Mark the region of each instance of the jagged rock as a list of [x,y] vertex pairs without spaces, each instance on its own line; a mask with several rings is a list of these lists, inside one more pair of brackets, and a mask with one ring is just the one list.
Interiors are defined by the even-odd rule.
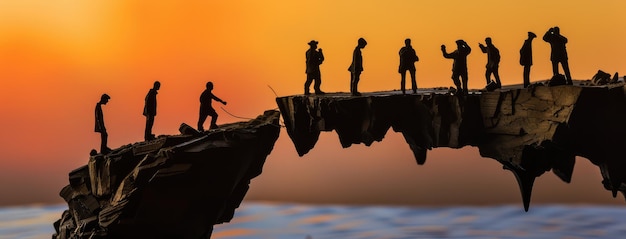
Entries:
[[365,94],[361,97],[353,97],[341,93],[321,95],[280,97],[276,100],[284,119],[286,129],[300,157],[314,147],[321,131],[336,131],[343,147],[361,143],[369,146],[374,141],[381,141],[389,128],[403,135],[414,154],[418,164],[423,164],[426,159],[427,150],[436,147],[459,148],[465,146],[477,146],[482,156],[492,158],[502,163],[505,169],[512,171],[518,181],[525,209],[528,210],[534,179],[550,169],[565,182],[570,182],[575,162],[575,156],[585,157],[599,167],[604,178],[603,185],[615,195],[620,191],[626,195],[626,162],[621,151],[626,147],[626,103],[624,83],[591,87],[579,86],[568,85],[552,86],[534,85],[526,89],[517,86],[491,92],[472,92],[465,96],[455,96],[444,90],[436,89],[411,95],[401,95],[396,92],[380,92]]
[[251,121],[223,125],[218,129],[201,133],[184,124],[180,126],[181,135],[161,136],[154,140],[123,146],[105,155],[95,154],[90,157],[88,164],[69,173],[69,185],[61,190],[60,195],[68,204],[68,208],[54,224],[56,232],[52,239],[88,238],[210,238],[214,224],[229,222],[248,190],[250,180],[260,174],[266,158],[271,151],[280,131],[279,118],[281,114],[277,111],[268,111]]
[[605,72],[601,70],[598,70],[598,71],[590,80],[592,84],[598,86],[602,85],[618,83],[619,77],[619,76],[618,72],[615,73],[612,78],[610,74]]

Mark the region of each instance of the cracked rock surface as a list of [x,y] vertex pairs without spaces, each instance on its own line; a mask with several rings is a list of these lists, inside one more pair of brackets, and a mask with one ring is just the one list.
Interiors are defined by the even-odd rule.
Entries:
[[64,211],[61,218],[54,223],[55,233],[52,239],[113,238],[210,238],[214,224],[229,222],[248,190],[251,179],[261,174],[262,168],[278,137],[280,130],[279,122],[280,112],[268,111],[251,121],[222,125],[218,129],[200,133],[185,124],[181,125],[181,135],[161,136],[154,140],[122,146],[105,155],[99,154],[90,156],[88,164],[69,173],[69,184],[61,190],[60,194],[68,204],[68,210]]
[[287,132],[301,157],[314,147],[321,131],[336,131],[343,147],[361,143],[369,146],[375,141],[381,141],[389,129],[402,134],[413,153],[418,164],[425,164],[428,149],[439,147],[460,148],[466,146],[474,146],[479,148],[481,156],[494,159],[502,163],[504,169],[511,170],[518,181],[525,210],[529,207],[532,189],[536,177],[550,170],[565,182],[570,182],[575,162],[575,156],[582,156],[598,166],[604,179],[602,185],[616,196],[617,192],[626,193],[626,161],[621,150],[626,148],[626,103],[624,83],[601,86],[564,85],[551,87],[538,85],[528,88],[510,86],[491,92],[472,92],[465,96],[452,95],[443,90],[420,90],[418,94],[404,95],[398,92],[382,92],[366,93],[359,97],[353,97],[346,93],[335,93],[305,96],[301,95],[280,97],[276,100],[283,117]]

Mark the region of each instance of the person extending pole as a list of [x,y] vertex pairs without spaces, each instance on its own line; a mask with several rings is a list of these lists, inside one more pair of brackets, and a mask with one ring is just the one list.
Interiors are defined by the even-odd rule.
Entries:
[[217,121],[218,115],[215,110],[212,106],[212,100],[215,100],[225,105],[228,103],[222,100],[213,94],[212,91],[214,87],[212,82],[206,82],[206,90],[201,94],[200,99],[200,108],[198,124],[198,131],[204,131],[203,125],[208,115],[212,117],[211,122],[210,129],[214,129],[218,128]]

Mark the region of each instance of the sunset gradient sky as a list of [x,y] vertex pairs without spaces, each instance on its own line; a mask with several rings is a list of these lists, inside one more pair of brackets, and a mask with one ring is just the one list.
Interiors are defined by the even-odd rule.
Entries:
[[[539,39],[548,28],[559,25],[562,34],[569,38],[568,49],[573,79],[589,79],[599,69],[612,73],[619,71],[625,73],[626,39],[625,15],[626,1],[616,0],[577,1],[568,0],[476,1],[445,0],[433,1],[409,0],[342,0],[292,1],[278,0],[192,1],[78,0],[0,0],[0,205],[61,202],[58,192],[67,182],[67,172],[87,163],[89,150],[98,147],[99,135],[93,132],[93,109],[102,92],[109,94],[112,100],[103,108],[109,135],[109,146],[114,147],[142,140],[145,121],[142,112],[145,95],[155,80],[161,81],[154,132],[158,134],[176,134],[180,123],[196,124],[199,104],[198,98],[208,80],[215,83],[215,94],[228,102],[226,110],[239,116],[251,118],[277,106],[270,86],[281,96],[301,94],[303,90],[306,42],[317,39],[327,58],[322,66],[323,90],[327,92],[348,91],[351,53],[359,36],[367,39],[369,45],[363,50],[364,66],[360,87],[361,92],[399,89],[398,54],[405,38],[411,38],[420,60],[417,64],[418,87],[450,86],[451,61],[442,57],[439,46],[444,43],[452,50],[456,39],[464,39],[474,49],[468,59],[470,88],[483,88],[486,57],[477,46],[489,35],[501,53],[500,75],[504,84],[520,84],[523,68],[518,64],[519,50],[529,30],[540,36],[534,42],[534,64],[530,81],[544,80],[550,76],[549,45]],[[417,167],[401,135],[389,132],[385,140],[368,148],[361,145],[342,150],[335,133],[325,133],[310,154],[299,158],[284,130],[266,164],[263,175],[253,181],[247,199],[337,203],[472,204],[521,202],[514,177],[493,160],[480,158],[475,148],[458,150],[436,149],[430,152],[426,165]],[[533,202],[623,203],[623,198],[614,199],[602,188],[599,170],[586,160],[578,160],[572,186],[562,183],[550,172],[537,181]],[[219,123],[240,121],[218,108]]]

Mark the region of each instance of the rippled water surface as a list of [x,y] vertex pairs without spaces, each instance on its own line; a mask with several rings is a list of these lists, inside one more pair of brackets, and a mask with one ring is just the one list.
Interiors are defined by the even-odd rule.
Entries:
[[[435,208],[421,207],[353,206],[338,206],[291,204],[255,203],[245,202],[237,211],[233,222],[216,226],[212,238],[245,239],[271,238],[286,239],[328,239],[332,238],[375,239],[445,238],[560,238],[565,239],[588,238],[626,238],[626,207],[606,206],[584,206],[558,205],[532,206],[529,212],[524,212],[522,206],[514,205],[479,207],[439,207]],[[0,239],[27,238],[50,238],[54,231],[52,224],[66,207],[65,205],[48,206],[12,207],[0,208]]]

